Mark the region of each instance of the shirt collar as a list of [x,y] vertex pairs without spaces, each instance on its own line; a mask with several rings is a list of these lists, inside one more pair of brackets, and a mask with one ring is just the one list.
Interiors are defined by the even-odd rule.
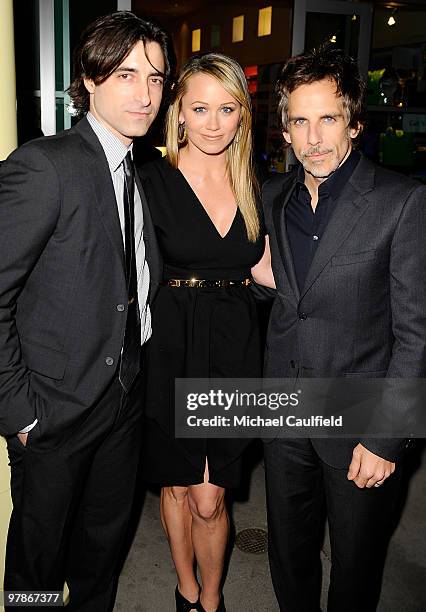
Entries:
[[102,124],[89,111],[87,114],[87,120],[98,138],[106,156],[109,167],[111,172],[115,172],[119,168],[127,154],[130,150],[132,153],[133,146],[133,142],[127,147],[123,144],[121,140]]
[[[324,181],[319,185],[319,195],[326,194],[330,195],[333,199],[337,199],[341,193],[345,185],[348,181],[360,159],[360,154],[358,151],[352,150],[348,157],[341,166],[340,166]],[[305,177],[303,165],[301,163],[297,169],[297,183],[300,189],[301,185],[305,186]]]

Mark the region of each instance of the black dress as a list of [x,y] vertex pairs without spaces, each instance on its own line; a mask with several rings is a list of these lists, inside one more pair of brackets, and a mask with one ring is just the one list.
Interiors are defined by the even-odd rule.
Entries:
[[[249,287],[240,286],[225,288],[201,288],[160,286],[152,311],[152,336],[147,348],[147,362],[145,368],[146,391],[145,406],[146,413],[142,462],[143,479],[165,486],[197,484],[202,482],[206,457],[208,458],[210,482],[223,487],[239,486],[242,453],[249,440],[221,439],[174,439],[174,379],[189,377],[259,377],[261,372],[261,353],[256,305]],[[256,244],[248,241],[242,215],[238,209],[228,233],[222,238],[182,173],[163,159],[143,167],[142,178],[164,263],[163,279],[244,279],[250,276],[250,269],[262,256],[264,248],[264,231]]]

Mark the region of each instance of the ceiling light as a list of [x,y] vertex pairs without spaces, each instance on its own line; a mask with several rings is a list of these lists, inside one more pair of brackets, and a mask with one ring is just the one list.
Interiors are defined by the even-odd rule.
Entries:
[[396,23],[395,15],[397,10],[395,7],[391,12],[389,17],[387,21],[387,25],[391,27],[395,25]]
[[330,37],[330,41],[331,43],[335,43],[337,42],[337,38],[336,35],[332,35],[331,39]]

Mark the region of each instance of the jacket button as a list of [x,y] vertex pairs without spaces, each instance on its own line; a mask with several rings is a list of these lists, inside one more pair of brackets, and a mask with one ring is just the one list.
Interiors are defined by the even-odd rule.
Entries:
[[118,304],[116,307],[117,311],[122,312],[126,309],[125,308],[124,304]]
[[111,357],[106,357],[105,361],[106,365],[111,366],[114,364],[114,359]]
[[308,317],[307,313],[303,312],[299,312],[299,316],[298,314],[300,320],[306,320]]

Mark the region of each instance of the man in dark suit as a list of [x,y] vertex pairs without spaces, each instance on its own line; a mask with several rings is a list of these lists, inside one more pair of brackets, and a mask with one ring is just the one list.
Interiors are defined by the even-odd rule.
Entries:
[[46,591],[61,590],[66,580],[70,593],[70,610],[101,612],[112,609],[119,558],[133,499],[141,433],[141,404],[139,375],[142,346],[151,335],[150,306],[160,274],[160,262],[152,225],[143,190],[132,164],[132,140],[146,133],[160,108],[164,85],[169,81],[172,52],[168,37],[159,27],[128,12],[119,12],[96,20],[83,34],[75,56],[75,75],[69,91],[75,108],[83,118],[74,128],[54,136],[33,141],[16,150],[1,167],[0,182],[0,433],[7,437],[10,460],[13,508],[8,537],[4,590]]
[[[284,67],[277,87],[285,141],[291,145],[301,165],[294,172],[271,179],[264,187],[264,205],[272,258],[272,268],[278,292],[273,306],[268,333],[265,376],[290,378],[305,377],[398,378],[426,376],[426,246],[426,189],[414,181],[374,165],[354,149],[353,143],[362,128],[364,86],[355,62],[341,51],[327,47],[290,59]],[[375,611],[379,597],[381,573],[390,526],[391,512],[397,495],[401,457],[407,441],[399,439],[365,439],[312,438],[278,439],[265,443],[265,451],[271,574],[280,609],[286,612],[318,612],[321,583],[320,548],[323,510],[326,506],[330,532],[332,569],[328,601],[328,612]]]

